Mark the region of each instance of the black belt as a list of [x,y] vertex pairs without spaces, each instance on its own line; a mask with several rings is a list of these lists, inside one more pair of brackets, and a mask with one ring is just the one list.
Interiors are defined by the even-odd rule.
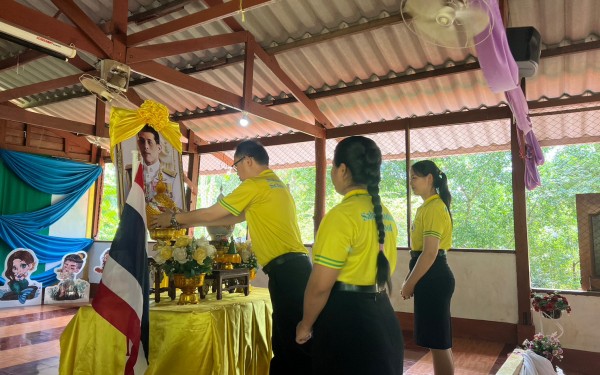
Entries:
[[[422,251],[412,251],[411,249],[410,254],[411,258],[418,258],[422,253]],[[437,257],[446,257],[446,250],[439,249],[438,252]]]
[[385,289],[379,290],[377,285],[364,285],[366,286],[349,284],[338,281],[333,286],[332,290],[337,291],[349,292],[364,293],[385,293]]
[[296,252],[290,252],[292,253],[287,253],[277,257],[272,260],[267,264],[263,267],[263,271],[265,274],[269,274],[274,268],[275,267],[280,265],[290,260],[301,257],[308,257],[308,254],[304,253]]

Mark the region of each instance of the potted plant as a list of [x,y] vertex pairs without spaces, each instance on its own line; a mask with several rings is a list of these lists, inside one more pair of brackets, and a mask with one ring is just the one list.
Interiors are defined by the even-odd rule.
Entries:
[[183,293],[180,297],[178,304],[198,303],[197,293],[195,293],[195,289],[203,285],[205,275],[212,272],[213,259],[216,253],[216,249],[203,237],[198,239],[186,236],[181,236],[172,241],[157,241],[153,249],[155,253],[154,260],[169,277],[173,279],[175,286],[181,289]]
[[563,357],[563,350],[562,348],[556,332],[552,333],[554,334],[548,335],[544,335],[543,333],[539,333],[535,334],[532,340],[525,339],[522,345],[525,350],[531,350],[535,353],[546,358],[551,362],[555,359],[561,361]]
[[548,318],[557,319],[561,317],[562,311],[571,312],[571,308],[566,298],[557,292],[548,292],[545,294],[538,294],[531,292],[531,300],[532,306],[536,312],[541,312],[542,315]]

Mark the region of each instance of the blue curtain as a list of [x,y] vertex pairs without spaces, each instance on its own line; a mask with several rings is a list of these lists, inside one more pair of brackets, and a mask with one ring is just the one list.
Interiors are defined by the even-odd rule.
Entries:
[[[0,149],[0,157],[3,161],[18,177],[31,186],[47,194],[65,195],[60,202],[37,211],[8,215],[0,215],[0,238],[13,248],[27,248],[33,250],[41,263],[48,263],[59,262],[65,254],[81,251],[86,251],[94,241],[86,238],[65,238],[42,235],[38,233],[41,229],[47,228],[67,213],[103,172],[99,166],[9,151]],[[54,270],[49,270],[44,273],[32,276],[32,279],[41,282],[46,286],[56,282]]]

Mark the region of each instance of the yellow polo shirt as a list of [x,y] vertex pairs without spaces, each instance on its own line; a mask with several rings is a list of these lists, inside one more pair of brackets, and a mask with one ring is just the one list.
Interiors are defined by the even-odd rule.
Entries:
[[452,224],[449,212],[445,204],[437,194],[428,198],[417,210],[416,216],[412,224],[411,233],[411,249],[414,251],[423,251],[424,237],[430,236],[440,239],[439,249],[448,250],[452,245]]
[[261,172],[258,176],[246,179],[229,195],[219,200],[220,205],[237,217],[244,211],[253,248],[259,264],[263,266],[275,258],[289,252],[299,252],[308,253],[301,240],[300,232],[297,222],[296,208],[295,203],[287,187],[275,174],[271,169]]
[[[356,285],[375,285],[377,267],[376,262],[379,249],[377,225],[376,226],[371,198],[367,190],[359,189],[347,193],[340,204],[331,209],[326,215],[320,225],[313,248],[313,263],[340,270],[337,280],[346,283]],[[385,229],[384,252],[390,264],[391,274],[395,270],[397,259],[397,251],[396,246],[397,230],[396,223],[387,208],[383,206],[383,220]]]

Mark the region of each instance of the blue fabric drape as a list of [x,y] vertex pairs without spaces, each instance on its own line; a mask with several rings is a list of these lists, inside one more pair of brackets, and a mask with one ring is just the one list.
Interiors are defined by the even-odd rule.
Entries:
[[0,156],[8,167],[19,177],[33,187],[41,191],[51,194],[70,194],[82,190],[86,191],[102,172],[99,166],[70,161],[69,160],[49,158],[40,156],[5,150],[0,149]]
[[[37,233],[42,229],[47,228],[58,220],[71,209],[101,174],[102,170],[99,166],[58,159],[44,157],[5,150],[0,149],[0,157],[13,172],[26,183],[43,192],[50,194],[65,195],[58,203],[36,211],[0,216],[0,238],[13,248],[25,248],[33,250],[41,263],[51,263],[61,261],[65,254],[81,251],[86,251],[94,241],[86,238],[67,238],[48,236]],[[57,280],[52,269],[44,273],[32,276],[31,279],[50,285]]]

